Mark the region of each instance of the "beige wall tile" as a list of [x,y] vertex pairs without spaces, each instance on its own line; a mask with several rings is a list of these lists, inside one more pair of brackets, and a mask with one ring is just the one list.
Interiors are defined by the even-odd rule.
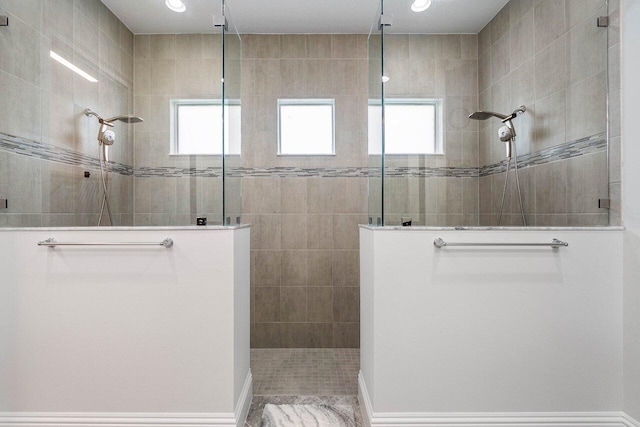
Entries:
[[580,214],[607,214],[607,209],[599,209],[598,204],[598,199],[606,199],[608,194],[607,157],[606,151],[605,152],[582,156],[572,159],[567,162],[567,209],[569,213]]
[[333,281],[332,276],[332,252],[329,250],[320,251],[314,250],[312,251],[308,251],[307,256],[307,280],[308,286],[331,286]]
[[573,28],[568,34],[567,44],[566,48],[567,62],[566,70],[567,74],[567,85],[571,85],[593,75],[605,71],[607,66],[607,29],[598,27],[592,23],[599,17],[606,14],[603,7],[599,12],[592,15],[591,19],[580,24]]
[[330,58],[332,53],[332,35],[307,35],[306,38],[307,50],[307,54],[309,58],[313,58],[324,59]]
[[302,178],[294,178],[292,179],[281,179],[281,190],[280,211],[283,213],[295,213],[299,214],[307,212],[308,195],[307,180]]
[[535,111],[532,109],[530,113],[535,115],[535,134],[534,151],[561,144],[566,141],[566,135],[565,131],[566,125],[566,92],[562,90],[538,101],[535,105]]
[[565,8],[565,0],[542,0],[534,7],[535,31],[535,49],[538,53],[565,33],[566,29]]
[[566,41],[565,36],[557,39],[546,48],[536,55],[535,80],[536,84],[536,100],[542,99],[551,94],[565,88],[565,60],[566,56],[565,51],[565,45]]
[[280,326],[281,344],[282,348],[306,348],[307,330],[307,324],[303,323],[281,323]]
[[567,91],[567,139],[571,141],[605,132],[606,128],[606,77],[604,71],[586,79],[581,82],[569,87]]
[[[1,5],[5,10],[21,19],[36,30],[41,32],[42,10],[42,0],[4,0]],[[86,1],[88,9],[94,9],[94,14],[96,11],[97,1]],[[95,22],[97,23],[97,18]]]
[[335,35],[331,35],[331,57],[340,59],[351,58],[359,58],[359,35],[351,34],[337,34]]
[[154,35],[150,37],[149,54],[150,59],[163,59],[176,60],[176,35]]
[[308,252],[304,250],[284,250],[282,253],[281,280],[282,286],[306,286],[307,282],[307,265]]
[[333,284],[334,286],[359,286],[359,251],[334,251],[333,254],[332,268]]
[[329,287],[307,287],[307,322],[333,322],[333,288]]
[[284,214],[281,216],[282,236],[282,243],[281,245],[282,249],[293,250],[300,250],[308,248],[308,238],[307,234],[308,226],[308,216],[303,214]]
[[160,95],[171,96],[175,95],[176,89],[176,61],[172,59],[152,59],[150,62],[150,95]]
[[333,248],[333,218],[331,214],[314,215],[307,215],[307,249],[318,249],[325,250]]
[[306,35],[284,35],[280,37],[281,47],[281,58],[304,58],[307,56],[306,39]]
[[333,289],[333,320],[336,322],[359,322],[360,316],[360,292],[358,287],[337,287]]
[[506,3],[508,4],[497,14],[492,23],[492,27],[491,40],[493,44],[497,43],[504,35],[508,33],[510,26],[510,3]]
[[[303,287],[280,287],[280,320],[284,322],[305,322],[307,317],[307,288]],[[294,336],[301,337],[302,335],[301,344],[304,344],[306,335],[306,330],[303,325],[301,335],[298,331]],[[291,342],[291,338],[285,336],[283,342]]]
[[336,348],[360,348],[360,328],[359,323],[333,323],[333,346]]
[[261,287],[255,289],[255,303],[256,321],[257,323],[270,322],[276,322],[280,321],[280,288],[274,287]]
[[333,328],[331,323],[307,323],[307,335],[306,348],[328,348],[333,347]]
[[509,34],[510,42],[511,68],[512,70],[518,67],[534,55],[534,12],[531,10],[516,23],[512,27]]

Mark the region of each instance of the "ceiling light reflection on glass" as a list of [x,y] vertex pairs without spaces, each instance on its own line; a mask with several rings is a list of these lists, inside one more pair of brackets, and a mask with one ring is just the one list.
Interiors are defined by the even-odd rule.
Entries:
[[433,0],[414,0],[414,1],[411,6],[411,10],[415,12],[422,12],[428,9],[432,4]]
[[165,3],[168,8],[173,11],[176,12],[182,13],[186,10],[186,6],[182,0],[166,0]]
[[53,51],[50,51],[50,57],[59,63],[63,65],[92,83],[97,83],[98,80],[70,62]]

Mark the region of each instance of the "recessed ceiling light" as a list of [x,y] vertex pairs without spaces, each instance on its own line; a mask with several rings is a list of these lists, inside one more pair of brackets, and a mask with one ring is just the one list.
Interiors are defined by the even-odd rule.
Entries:
[[166,0],[165,3],[167,7],[173,11],[178,12],[180,13],[185,11],[186,10],[186,6],[182,0]]
[[411,6],[411,10],[415,12],[422,12],[428,9],[432,4],[432,0],[414,0],[414,1]]
[[53,51],[50,51],[50,57],[71,70],[84,78],[89,81],[97,84],[98,80],[70,62],[59,55]]

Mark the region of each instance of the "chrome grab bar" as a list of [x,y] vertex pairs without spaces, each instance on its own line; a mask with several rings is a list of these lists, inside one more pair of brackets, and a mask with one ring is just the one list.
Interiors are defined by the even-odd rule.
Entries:
[[162,246],[166,248],[171,248],[174,243],[171,238],[167,238],[160,242],[125,242],[89,243],[75,243],[67,242],[63,243],[59,242],[54,238],[50,238],[40,242],[38,242],[38,246],[46,246],[52,248],[59,246]]
[[558,239],[553,239],[551,243],[449,243],[445,242],[442,238],[439,238],[434,241],[434,245],[436,248],[453,247],[481,247],[479,246],[488,247],[550,247],[554,249],[557,249],[561,247],[567,247],[570,245],[566,242],[562,241]]

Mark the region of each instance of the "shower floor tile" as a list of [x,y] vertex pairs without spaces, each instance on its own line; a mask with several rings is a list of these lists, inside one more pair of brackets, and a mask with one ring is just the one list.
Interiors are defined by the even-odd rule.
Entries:
[[251,367],[253,378],[253,390],[254,396],[354,396],[358,395],[359,349],[251,349]]
[[253,378],[253,398],[245,427],[260,427],[265,404],[305,404],[350,405],[354,408],[357,427],[361,427],[363,423],[357,397],[360,354],[359,349],[251,349],[251,367]]

